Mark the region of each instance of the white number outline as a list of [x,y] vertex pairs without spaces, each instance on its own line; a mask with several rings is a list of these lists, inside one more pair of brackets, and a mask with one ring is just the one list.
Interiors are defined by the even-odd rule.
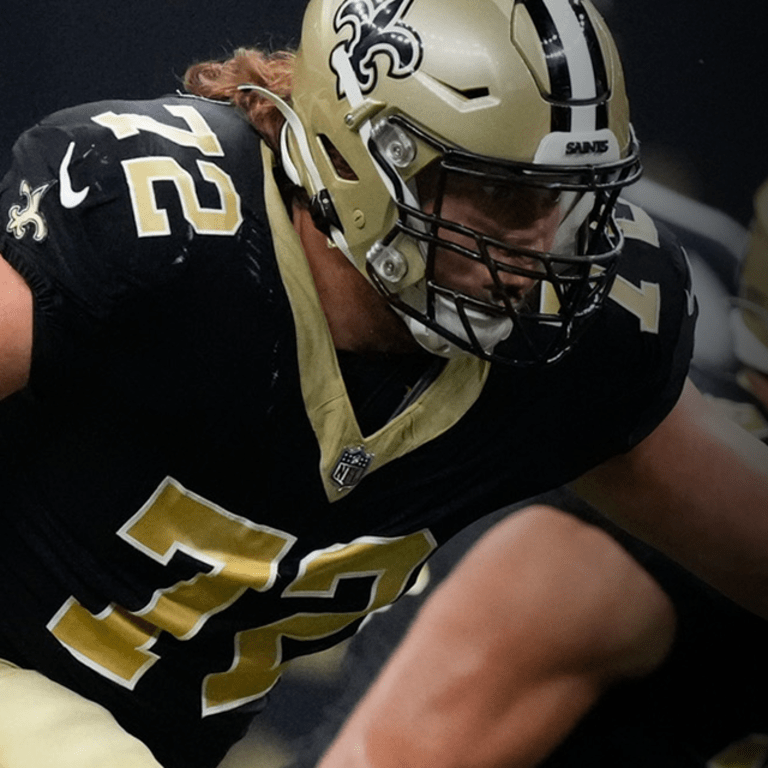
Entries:
[[[200,203],[193,176],[174,157],[159,155],[124,160],[122,165],[129,191],[137,234],[140,238],[169,236],[171,231],[167,210],[159,208],[154,184],[161,182],[171,182],[176,188],[184,217],[198,235],[233,236],[243,223],[241,198],[230,175],[214,163],[203,160],[195,161],[202,179],[216,187],[220,208],[204,208]],[[163,105],[170,114],[185,121],[189,130],[164,124],[149,116],[129,113],[117,114],[110,111],[94,116],[91,121],[110,130],[119,141],[136,136],[142,131],[152,133],[180,146],[197,149],[206,157],[224,157],[224,152],[217,137],[203,117],[193,106],[179,105]]]
[[[193,639],[213,616],[232,606],[249,588],[263,593],[275,585],[280,564],[297,540],[293,535],[251,521],[230,512],[183,487],[168,476],[141,508],[118,532],[118,536],[136,550],[167,567],[177,552],[184,552],[203,565],[214,566],[210,572],[202,570],[192,578],[155,591],[145,606],[132,612],[114,604],[93,615],[73,597],[69,597],[46,626],[66,650],[86,666],[131,691],[161,657],[151,650],[164,630],[181,641]],[[203,716],[227,711],[264,696],[277,682],[283,669],[282,637],[306,641],[330,637],[401,597],[413,575],[438,545],[426,528],[409,535],[394,537],[361,537],[346,544],[335,544],[310,553],[302,559],[297,575],[280,593],[280,600],[312,597],[333,600],[341,581],[373,577],[366,607],[349,612],[292,613],[272,623],[237,632],[233,639],[233,660],[230,669],[206,675],[201,693]],[[274,550],[264,559],[255,558],[248,574],[242,550],[244,537]],[[254,578],[252,574],[266,565],[268,576]],[[208,587],[213,599],[198,594]],[[173,602],[177,595],[192,601]],[[232,583],[235,569],[241,581]],[[217,588],[223,598],[215,604]],[[208,602],[208,610],[201,610],[199,604]]]

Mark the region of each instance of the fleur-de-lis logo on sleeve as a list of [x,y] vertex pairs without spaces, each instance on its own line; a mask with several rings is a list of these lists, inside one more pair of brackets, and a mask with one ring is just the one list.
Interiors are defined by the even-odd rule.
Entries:
[[[376,85],[378,78],[376,59],[382,55],[389,59],[388,76],[397,79],[406,77],[414,73],[420,66],[423,54],[423,45],[418,33],[402,21],[413,0],[348,0],[339,7],[334,20],[334,28],[339,33],[345,26],[351,26],[353,33],[350,40],[341,44],[334,50],[334,54],[342,48],[349,60],[363,94],[369,93]],[[340,76],[337,88],[339,97],[345,96],[345,89]]]
[[41,201],[50,184],[45,184],[33,190],[28,181],[22,180],[20,187],[20,195],[26,198],[26,205],[13,205],[9,210],[9,222],[6,230],[20,240],[25,236],[29,227],[34,227],[33,239],[37,242],[45,241],[48,234],[48,229],[45,219],[39,209]]

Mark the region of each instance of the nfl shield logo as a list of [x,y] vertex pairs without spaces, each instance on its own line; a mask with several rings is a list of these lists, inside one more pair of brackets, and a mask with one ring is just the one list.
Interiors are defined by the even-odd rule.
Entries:
[[366,452],[362,446],[355,448],[345,448],[335,467],[331,476],[333,480],[339,488],[339,490],[354,488],[363,478],[371,464],[374,455]]

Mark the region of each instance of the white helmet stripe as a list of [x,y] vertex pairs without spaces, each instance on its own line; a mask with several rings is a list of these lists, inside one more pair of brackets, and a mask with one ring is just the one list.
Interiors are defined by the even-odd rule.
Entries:
[[587,132],[604,128],[605,66],[596,36],[589,19],[579,0],[521,0],[527,9],[537,30],[549,69],[550,83],[550,95],[553,101],[553,130]]
[[582,28],[572,6],[562,0],[542,0],[553,21],[559,38],[561,42],[564,61],[569,70],[571,89],[571,98],[581,100],[593,100],[597,95],[597,90],[594,70],[586,39]]

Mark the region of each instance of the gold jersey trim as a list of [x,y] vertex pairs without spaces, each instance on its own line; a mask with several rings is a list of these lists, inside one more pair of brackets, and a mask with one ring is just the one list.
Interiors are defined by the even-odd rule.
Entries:
[[431,386],[402,413],[370,436],[362,435],[346,391],[330,333],[299,238],[287,214],[270,169],[274,166],[274,157],[268,148],[262,147],[265,171],[265,198],[278,264],[291,306],[297,331],[297,346],[302,392],[306,411],[316,435],[321,452],[320,471],[328,500],[333,502],[344,497],[353,488],[340,488],[332,479],[334,467],[348,448],[361,448],[371,456],[370,473],[441,435],[457,423],[477,400],[481,393],[490,369],[490,362],[467,356],[451,359]]

